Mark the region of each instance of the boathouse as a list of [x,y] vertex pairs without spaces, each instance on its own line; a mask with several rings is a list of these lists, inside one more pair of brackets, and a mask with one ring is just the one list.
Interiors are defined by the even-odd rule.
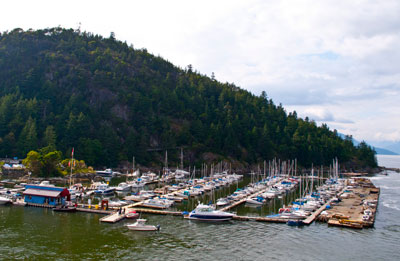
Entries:
[[50,207],[65,204],[65,201],[70,201],[70,193],[67,188],[47,186],[33,185],[26,185],[25,187],[26,189],[23,194],[24,194],[24,201],[29,205],[45,206]]

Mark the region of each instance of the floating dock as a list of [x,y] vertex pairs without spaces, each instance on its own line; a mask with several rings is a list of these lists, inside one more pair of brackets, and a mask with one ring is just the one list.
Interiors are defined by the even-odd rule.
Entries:
[[119,214],[119,212],[115,212],[107,216],[100,219],[101,222],[111,223],[115,223],[125,218],[125,213],[123,213]]
[[317,218],[319,221],[328,223],[328,225],[352,228],[357,228],[357,229],[373,227],[374,225],[380,190],[381,189],[375,187],[369,179],[363,178],[353,178],[348,180],[348,185],[345,189],[340,197],[341,201],[335,204],[331,203],[331,208]]
[[114,213],[112,211],[100,209],[85,208],[81,207],[82,208],[76,208],[77,211],[82,212],[90,213],[101,214],[105,214],[110,215],[108,214]]
[[329,201],[326,203],[317,210],[314,212],[304,220],[303,219],[303,224],[308,225],[310,225],[320,214],[320,213],[326,209],[327,205],[329,205],[331,201]]

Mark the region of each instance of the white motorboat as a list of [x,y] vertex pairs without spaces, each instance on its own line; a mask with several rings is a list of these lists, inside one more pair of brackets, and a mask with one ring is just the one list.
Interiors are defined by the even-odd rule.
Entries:
[[143,201],[143,202],[141,206],[148,207],[164,209],[171,207],[173,205],[174,201],[166,199],[158,198],[153,198]]
[[4,205],[7,204],[12,203],[12,200],[6,197],[0,196],[0,205]]
[[94,193],[97,195],[108,195],[114,193],[115,188],[110,188],[108,184],[107,184],[102,183],[98,184],[96,188]]
[[42,181],[39,185],[40,186],[55,187],[55,185],[50,183],[49,181],[45,180],[46,181]]
[[137,221],[135,223],[126,225],[128,228],[128,229],[138,231],[156,231],[160,229],[160,227],[158,224],[157,226],[151,225],[147,225],[145,224],[147,220],[145,219],[137,219]]
[[127,183],[131,186],[132,190],[133,189],[143,188],[145,185],[145,183],[140,181],[132,181]]
[[229,204],[230,202],[230,200],[226,198],[220,198],[219,200],[218,198],[216,205],[219,206],[224,206]]
[[264,198],[260,197],[253,197],[255,198],[250,198],[246,199],[246,203],[249,204],[258,205],[262,205],[267,201]]
[[232,219],[235,214],[221,211],[220,210],[216,210],[214,206],[210,205],[199,204],[194,210],[189,213],[188,218],[193,220],[212,221],[226,221]]
[[103,177],[113,177],[113,171],[110,169],[106,169],[102,171],[96,171],[96,174]]
[[121,182],[116,188],[115,190],[118,192],[127,192],[131,191],[131,185],[126,183],[127,182]]
[[117,201],[109,201],[108,206],[111,207],[122,207],[127,205],[127,202],[119,200],[115,200]]

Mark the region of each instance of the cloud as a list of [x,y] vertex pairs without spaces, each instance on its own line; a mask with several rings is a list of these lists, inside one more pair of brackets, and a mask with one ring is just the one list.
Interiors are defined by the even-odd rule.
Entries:
[[57,26],[76,27],[81,21],[82,29],[107,36],[113,31],[118,39],[125,40],[138,48],[145,48],[156,55],[160,55],[178,66],[184,67],[190,64],[203,74],[215,73],[216,79],[222,82],[232,82],[258,95],[264,90],[276,103],[281,103],[289,109],[298,111],[299,115],[310,115],[320,122],[325,121],[341,132],[351,134],[360,140],[395,139],[400,128],[400,112],[398,108],[398,99],[400,92],[400,15],[400,2],[396,0],[375,1],[371,0],[350,1],[346,0],[330,0],[324,1],[298,0],[266,1],[262,0],[180,1],[176,0],[166,1],[111,2],[98,0],[94,6],[91,2],[70,0],[67,4],[43,0],[41,5],[31,1],[11,1],[1,4],[3,12],[0,18],[0,31],[21,27],[25,29]]

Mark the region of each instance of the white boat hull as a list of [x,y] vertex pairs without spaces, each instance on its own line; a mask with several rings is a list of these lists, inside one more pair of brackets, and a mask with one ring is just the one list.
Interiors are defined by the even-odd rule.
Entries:
[[151,225],[140,227],[132,226],[134,225],[130,226],[129,225],[127,226],[129,230],[142,231],[156,231],[159,229],[155,226],[151,226]]

